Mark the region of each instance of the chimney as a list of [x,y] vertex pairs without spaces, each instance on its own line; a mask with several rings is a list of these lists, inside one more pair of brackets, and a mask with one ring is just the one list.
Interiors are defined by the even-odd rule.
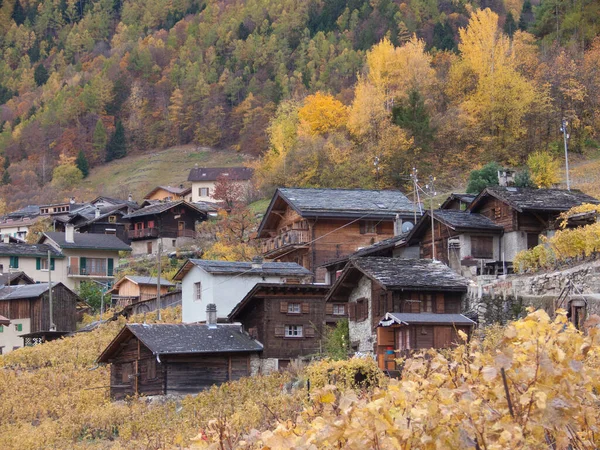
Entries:
[[6,244],[10,243],[10,235],[7,233],[2,236],[3,238],[3,243],[7,243]]
[[394,236],[398,236],[398,235],[402,234],[402,227],[403,221],[400,216],[399,214],[396,214],[394,221]]
[[185,187],[183,186],[185,185],[181,184],[179,185],[180,189],[183,189]]
[[98,207],[96,207],[95,210],[95,218],[99,218],[101,214],[100,208]]
[[217,308],[216,304],[212,303],[211,304],[207,304],[206,313],[207,313],[207,317],[206,322],[209,328],[216,328],[217,326]]
[[72,204],[70,205],[75,204],[75,197],[71,197],[69,201],[69,203]]
[[131,202],[133,202],[133,198],[131,193],[129,193],[128,197],[128,201]]
[[68,243],[74,243],[74,225],[70,224],[66,224],[65,227],[65,241]]
[[498,180],[499,186],[504,187],[510,186],[514,185],[515,179],[515,171],[510,169],[500,169],[502,170],[498,170]]
[[253,269],[262,270],[263,258],[259,256],[255,256],[252,260],[252,263],[251,268]]

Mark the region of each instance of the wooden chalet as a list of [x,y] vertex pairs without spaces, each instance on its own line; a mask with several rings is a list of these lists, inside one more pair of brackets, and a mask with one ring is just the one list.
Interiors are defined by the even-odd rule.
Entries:
[[127,204],[122,204],[117,206],[111,205],[102,207],[98,206],[88,205],[70,214],[68,220],[60,226],[55,227],[55,231],[65,231],[67,224],[72,224],[75,230],[81,233],[104,234],[112,234],[125,243],[129,244],[131,241],[128,235],[129,225],[129,221],[124,218],[127,214],[134,210]]
[[153,202],[144,207],[125,216],[130,221],[130,228],[128,234],[131,244],[133,254],[153,254],[158,252],[158,242],[162,242],[163,251],[175,250],[179,247],[193,243],[196,236],[196,224],[203,221],[207,220],[207,212],[194,204],[181,200],[173,202]]
[[476,195],[472,194],[462,193],[453,193],[440,205],[439,209],[448,209],[459,210],[463,211],[467,209],[473,200],[475,199]]
[[402,192],[352,189],[314,189],[280,188],[276,192],[259,227],[257,235],[262,241],[264,257],[270,260],[295,262],[314,272],[317,283],[325,281],[326,271],[321,265],[328,261],[346,256],[363,247],[399,234],[403,221],[414,221],[415,213],[415,206]]
[[[9,329],[4,328],[0,333],[0,345],[3,354],[25,345],[30,345],[65,335],[76,330],[77,312],[77,306],[81,300],[76,294],[61,283],[53,283],[52,287],[53,307],[53,323],[56,329],[51,329],[49,305],[49,283],[36,283],[38,284],[5,286],[0,288],[0,314],[10,320],[11,324]],[[26,337],[27,342],[23,342]]]
[[474,322],[461,314],[462,299],[467,290],[468,281],[440,262],[420,259],[416,260],[380,257],[364,257],[350,260],[341,275],[331,288],[326,300],[335,303],[346,302],[348,306],[350,342],[354,350],[362,352],[375,352],[382,369],[395,370],[394,360],[397,356],[396,351],[409,351],[414,349],[441,348],[447,347],[456,342],[456,331],[462,329],[469,335]]
[[191,201],[191,194],[192,190],[191,187],[185,188],[181,185],[177,187],[169,186],[158,186],[153,189],[143,199],[150,200],[171,201],[175,201],[182,200]]
[[327,326],[334,326],[337,321],[347,317],[346,303],[325,303],[325,297],[330,287],[322,285],[265,283],[259,283],[247,294],[228,316],[230,321],[240,322],[247,332],[263,344],[264,348],[261,356],[263,372],[285,368],[293,360],[305,356],[318,354],[322,349],[322,340]]
[[98,363],[111,363],[110,392],[111,398],[120,399],[135,395],[146,395],[185,394],[196,393],[215,385],[252,375],[251,359],[257,359],[263,346],[241,331],[239,324],[127,324],[98,358]]
[[539,235],[551,236],[559,226],[557,218],[561,213],[584,203],[600,204],[600,201],[577,190],[543,189],[491,186],[483,190],[468,207],[468,212],[481,214],[503,228],[504,232],[502,238],[500,250],[504,255],[504,261],[511,262],[519,251],[532,248],[539,244]]
[[[502,260],[501,248],[500,244],[504,230],[502,226],[496,224],[490,219],[480,214],[452,209],[433,210],[433,234],[432,227],[431,211],[426,211],[424,216],[419,220],[406,239],[406,245],[419,246],[419,257],[425,259],[437,259],[449,266],[461,275],[468,276],[484,273],[497,267],[496,263]],[[432,250],[435,244],[435,256]]]
[[[132,304],[151,299],[156,298],[158,289],[158,281],[157,277],[127,275],[117,281],[110,291],[113,304],[122,307]],[[160,284],[160,289],[161,295],[165,295],[169,289],[175,287],[175,284],[161,277]]]

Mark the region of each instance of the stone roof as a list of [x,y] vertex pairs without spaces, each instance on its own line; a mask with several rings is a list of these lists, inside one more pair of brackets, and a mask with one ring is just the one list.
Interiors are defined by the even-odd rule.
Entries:
[[239,324],[220,324],[213,326],[202,324],[127,324],[98,358],[98,362],[108,362],[111,356],[119,350],[119,344],[131,334],[137,337],[154,355],[179,354],[241,353],[258,352],[263,351],[263,346],[243,332]]
[[47,257],[48,251],[51,251],[52,256],[58,258],[63,258],[64,256],[53,247],[47,244],[38,244],[16,243],[0,243],[0,255],[3,256],[36,257]]
[[201,181],[215,181],[221,177],[237,181],[250,180],[253,175],[254,169],[246,167],[230,167],[208,168],[201,168],[198,167],[191,169],[188,177],[188,181],[196,182]]
[[51,240],[57,244],[61,249],[91,249],[104,250],[127,251],[131,251],[131,247],[126,244],[114,235],[110,234],[80,233],[74,232],[74,243],[69,243],[65,241],[65,232],[44,232],[42,239],[46,238]]
[[461,314],[447,314],[425,313],[391,313],[389,311],[379,323],[380,326],[389,326],[393,324],[409,325],[414,324],[437,324],[460,325],[475,325],[474,321]]
[[296,263],[290,262],[263,262],[260,267],[252,268],[252,262],[221,261],[213,260],[189,259],[177,273],[174,277],[175,280],[181,280],[190,269],[194,265],[209,273],[217,275],[232,275],[255,276],[278,276],[305,277],[314,275],[310,271]]
[[530,211],[552,211],[557,212],[566,211],[576,206],[586,203],[599,204],[599,200],[577,190],[551,189],[542,189],[511,187],[490,186],[483,190],[470,205],[468,209],[476,210],[477,204],[485,197],[489,195],[494,197],[508,204],[519,212]]
[[11,325],[9,324],[11,323],[10,319],[7,318],[1,315],[0,316],[0,325],[5,326]]
[[469,281],[458,274],[441,262],[427,259],[406,259],[379,257],[364,257],[351,260],[349,264],[357,269],[386,288],[398,288],[428,290],[449,290],[466,292]]
[[[491,220],[483,215],[466,211],[441,209],[433,211],[434,218],[456,230],[457,229],[471,229],[497,231],[503,230],[503,227],[497,225]],[[430,212],[426,211],[427,214],[430,219]]]
[[463,193],[453,193],[440,205],[440,209],[445,209],[448,204],[454,200],[458,200],[459,201],[467,204],[468,206],[476,197],[477,196],[473,194]]
[[[0,301],[19,299],[37,298],[48,291],[49,283],[34,283],[36,284],[4,286],[0,288]],[[52,287],[56,287],[59,283],[52,283]]]
[[11,285],[13,281],[20,279],[26,282],[26,284],[35,284],[34,280],[29,277],[28,275],[21,271],[16,272],[7,272],[0,274],[0,285],[4,286],[5,285]]
[[281,188],[277,190],[303,217],[320,216],[342,216],[346,217],[367,215],[367,217],[388,217],[392,218],[398,213],[414,213],[415,206],[402,192],[390,190],[337,189],[289,188]]
[[159,202],[153,203],[148,206],[142,208],[129,214],[124,216],[125,220],[126,219],[151,215],[161,214],[177,206],[182,205],[186,206],[195,211],[203,215],[207,214],[195,205],[195,204],[187,202],[183,200],[168,202]]

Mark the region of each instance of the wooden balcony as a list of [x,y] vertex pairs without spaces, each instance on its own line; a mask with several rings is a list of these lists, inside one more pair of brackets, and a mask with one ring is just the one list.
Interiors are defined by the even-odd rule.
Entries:
[[265,257],[272,258],[276,257],[292,248],[296,248],[306,246],[310,241],[309,230],[303,229],[293,229],[282,233],[278,236],[263,240],[263,253]]
[[108,274],[106,269],[94,270],[87,268],[80,267],[74,266],[68,266],[67,268],[69,277],[108,277],[112,278],[114,276]]
[[154,227],[156,228],[149,228],[134,230],[129,230],[128,235],[129,239],[135,240],[140,239],[163,238],[172,238],[183,237],[194,238],[198,235],[196,231],[191,229],[163,228],[161,229]]

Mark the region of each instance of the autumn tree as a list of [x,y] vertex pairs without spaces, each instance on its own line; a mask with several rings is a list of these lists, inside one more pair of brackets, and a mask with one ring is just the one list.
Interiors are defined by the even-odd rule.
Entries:
[[70,189],[79,183],[83,179],[83,175],[81,171],[75,163],[75,158],[69,157],[63,154],[62,154],[60,158],[58,166],[53,170],[52,185],[58,189]]
[[531,178],[534,184],[539,188],[549,188],[558,183],[560,179],[559,174],[560,166],[558,160],[552,156],[549,152],[543,151],[539,151],[532,154],[528,157],[527,164],[531,173]]
[[53,231],[52,219],[48,217],[44,217],[39,219],[29,227],[25,239],[27,243],[32,244],[37,243],[44,232]]
[[211,196],[213,199],[224,204],[227,209],[230,209],[239,204],[244,202],[247,191],[246,185],[236,180],[235,177],[224,176],[220,175],[217,179],[214,186],[213,192]]
[[304,101],[303,105],[298,112],[298,116],[300,120],[302,129],[306,130],[307,133],[312,135],[323,134],[336,130],[344,126],[347,120],[347,107],[330,95],[317,92],[316,94],[308,96]]

